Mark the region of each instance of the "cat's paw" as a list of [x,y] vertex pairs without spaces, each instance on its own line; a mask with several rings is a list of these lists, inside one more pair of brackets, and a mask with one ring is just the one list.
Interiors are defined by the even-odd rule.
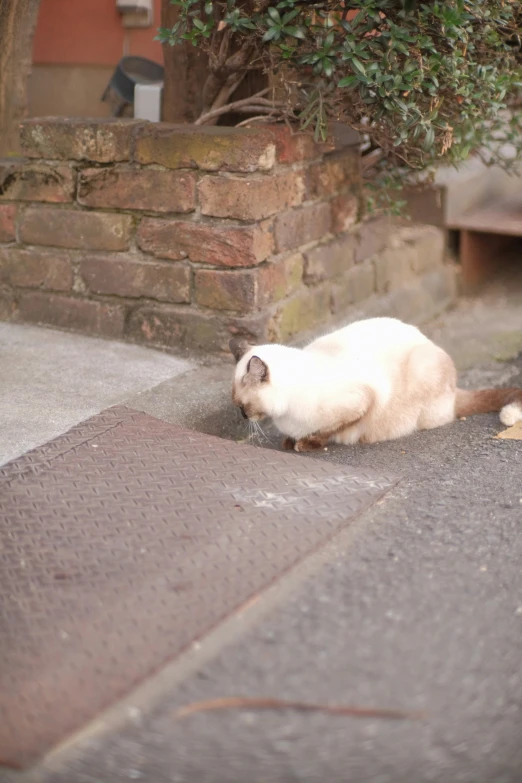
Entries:
[[285,450],[294,450],[295,444],[295,439],[294,439],[290,437],[285,437],[282,442],[282,448]]
[[297,452],[309,452],[318,450],[324,447],[324,441],[318,437],[312,436],[307,437],[297,441],[294,446],[294,450]]

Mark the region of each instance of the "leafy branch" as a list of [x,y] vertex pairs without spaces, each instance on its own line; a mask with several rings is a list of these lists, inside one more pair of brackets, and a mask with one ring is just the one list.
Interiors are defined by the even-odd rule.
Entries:
[[[318,0],[309,3],[304,0],[170,0],[179,10],[179,19],[171,29],[160,29],[158,39],[173,45],[189,42],[209,52],[209,75],[203,88],[204,108],[197,124],[215,123],[226,114],[253,114],[257,117],[297,121],[304,130],[312,131],[318,140],[326,137],[330,120],[345,122],[364,136],[368,152],[379,151],[366,168],[374,176],[404,176],[425,172],[440,162],[457,165],[471,154],[488,150],[487,161],[509,168],[522,155],[520,98],[521,79],[522,3],[515,0],[454,0],[427,2],[420,0]],[[256,91],[252,97],[235,101],[232,97],[248,72],[254,68],[279,77],[284,89]]]

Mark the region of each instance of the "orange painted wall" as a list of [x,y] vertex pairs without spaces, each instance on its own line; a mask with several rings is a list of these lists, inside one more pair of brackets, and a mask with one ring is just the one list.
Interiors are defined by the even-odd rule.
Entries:
[[161,44],[153,40],[160,25],[161,0],[154,0],[154,16],[152,28],[128,29],[123,28],[115,0],[41,0],[39,15],[33,46],[33,60],[34,64],[75,65],[114,65],[126,54],[140,55],[161,63],[163,59]]

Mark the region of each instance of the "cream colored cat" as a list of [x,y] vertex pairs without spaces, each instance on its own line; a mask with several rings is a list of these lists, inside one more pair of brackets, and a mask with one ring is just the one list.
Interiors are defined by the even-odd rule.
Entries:
[[420,430],[433,428],[452,422],[458,417],[499,410],[502,423],[508,426],[522,419],[522,389],[493,389],[466,391],[456,388],[456,370],[451,357],[414,327],[392,318],[375,318],[356,322],[314,341],[303,350],[274,344],[253,347],[243,340],[230,340],[230,347],[237,363],[233,388],[233,400],[245,417],[255,421],[270,417],[280,432],[287,436],[282,446],[299,451],[309,451],[324,447],[330,441],[346,444],[371,443],[398,438]]

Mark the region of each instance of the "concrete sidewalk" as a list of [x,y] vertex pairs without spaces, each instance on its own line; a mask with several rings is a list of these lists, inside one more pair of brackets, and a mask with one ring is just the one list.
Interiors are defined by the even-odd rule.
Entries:
[[163,381],[176,377],[194,368],[194,363],[140,347],[28,326],[0,323],[0,406],[2,427],[0,437],[0,464],[17,457],[29,450],[63,433],[80,421],[137,393],[155,386]]
[[[249,781],[345,781],[351,783],[519,783],[522,769],[522,536],[522,442],[493,439],[501,427],[497,415],[487,415],[399,441],[372,446],[335,447],[315,458],[402,474],[401,484],[355,523],[260,596],[257,602],[231,617],[183,655],[27,773],[0,772],[0,783],[113,783],[137,779],[149,783],[242,783]],[[238,440],[245,436],[243,425],[228,401],[231,365],[178,364],[170,357],[144,351],[159,376],[151,383],[152,365],[135,380],[130,347],[103,343],[95,350],[105,350],[123,383],[115,392],[111,381],[92,385],[84,403],[91,412],[118,401],[173,422]],[[515,358],[522,348],[522,271],[490,287],[480,301],[466,300],[426,330],[455,355],[465,385],[476,386],[507,383],[522,386],[522,360]],[[177,708],[192,702],[236,695],[283,698],[305,702],[403,708],[422,711],[426,717],[414,722],[359,720],[317,713],[230,711],[176,719]],[[12,418],[22,415],[35,443],[49,437],[30,410],[42,408],[28,400],[16,409],[20,386],[10,386],[3,377]],[[81,339],[45,331],[44,340],[70,340],[69,357],[79,362]],[[75,397],[73,379],[87,370],[78,363],[60,388]],[[51,396],[59,419],[60,400],[53,380]],[[70,413],[53,425],[68,428]],[[45,399],[43,379],[37,399]],[[29,345],[34,335],[25,332]]]

